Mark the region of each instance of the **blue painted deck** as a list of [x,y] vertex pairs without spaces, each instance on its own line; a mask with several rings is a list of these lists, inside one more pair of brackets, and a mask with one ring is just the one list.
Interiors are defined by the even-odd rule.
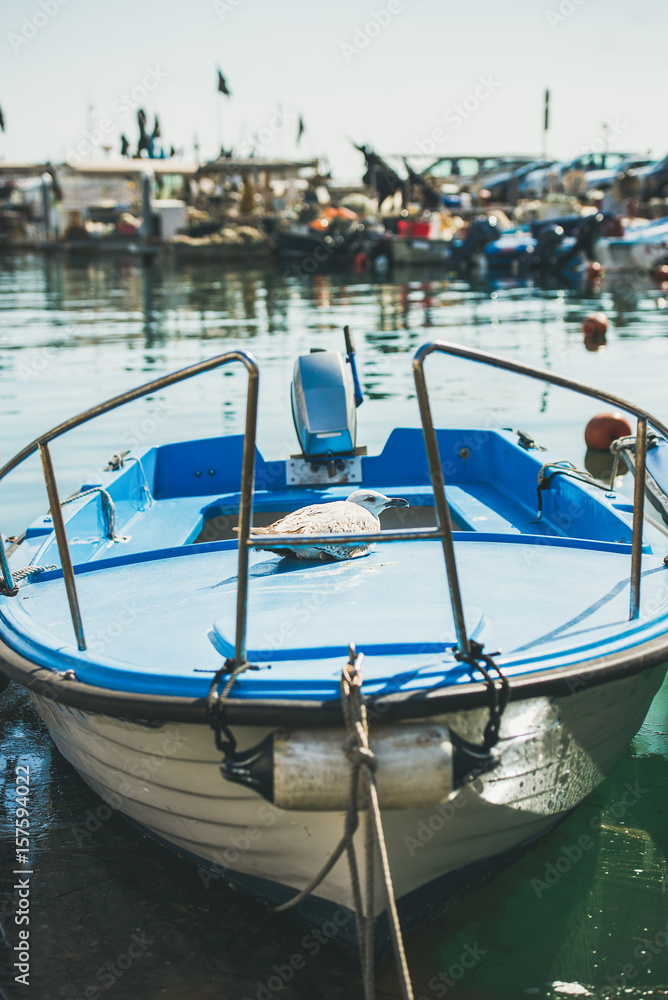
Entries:
[[[23,583],[18,599],[0,599],[0,632],[9,643],[33,661],[55,669],[74,668],[79,679],[110,689],[196,697],[205,695],[213,675],[233,652],[235,635],[237,546],[231,530],[238,520],[242,438],[233,436],[148,448],[139,456],[154,500],[148,507],[141,489],[144,477],[137,461],[99,479],[115,502],[117,542],[106,539],[99,492],[79,498],[64,507],[88,649],[80,654],[76,648],[60,569]],[[499,662],[508,675],[576,663],[596,655],[629,648],[664,632],[668,623],[668,569],[663,563],[667,538],[648,526],[644,550],[641,618],[628,623],[631,508],[625,497],[558,474],[541,494],[542,516],[537,517],[539,470],[556,456],[519,447],[512,431],[440,430],[438,434],[447,498],[456,528],[455,545],[468,632],[489,651],[502,650]],[[440,542],[418,541],[378,545],[368,557],[335,563],[306,562],[266,552],[252,552],[248,620],[248,659],[261,668],[238,679],[235,696],[336,699],[341,666],[351,641],[365,654],[365,689],[369,694],[467,682],[471,674],[452,656],[455,636]],[[411,503],[395,513],[399,528],[416,513],[423,524],[435,523],[433,496],[420,429],[395,429],[380,455],[361,458],[363,483]],[[257,454],[255,513],[271,518],[309,503],[343,499],[351,493],[351,485],[288,487],[285,462],[267,462]],[[34,521],[15,557],[43,565],[60,564],[49,517]],[[202,528],[221,523],[217,541],[203,541]]]
[[[471,674],[449,653],[455,639],[439,542],[384,543],[366,557],[338,563],[310,563],[261,551],[251,555],[248,640],[249,659],[261,668],[238,679],[236,697],[337,698],[341,665],[351,641],[365,654],[365,690],[370,693],[418,689],[468,680]],[[12,644],[45,665],[72,666],[80,679],[112,689],[190,696],[205,695],[213,674],[233,648],[236,589],[236,542],[217,542],[86,564],[76,575],[89,652],[77,653],[60,571],[23,586],[18,599],[4,611]],[[490,650],[502,649],[499,663],[509,675],[572,663],[598,652],[629,648],[664,631],[668,623],[668,569],[659,555],[644,555],[642,611],[639,621],[628,622],[630,546],[523,535],[498,535],[460,532],[456,537],[456,553],[469,632]]]

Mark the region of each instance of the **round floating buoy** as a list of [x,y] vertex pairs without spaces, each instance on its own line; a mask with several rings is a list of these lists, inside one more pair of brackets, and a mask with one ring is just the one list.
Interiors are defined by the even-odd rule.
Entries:
[[584,346],[587,351],[591,352],[595,352],[599,350],[607,344],[607,340],[605,332],[601,333],[596,332],[592,334],[585,334],[583,337]]
[[586,273],[587,281],[590,283],[603,278],[605,273],[603,266],[598,262],[591,262],[588,267]]
[[656,283],[661,287],[665,287],[668,282],[668,264],[663,263],[657,266],[654,271],[653,275]]
[[582,325],[582,329],[585,337],[604,334],[608,331],[609,321],[605,314],[601,312],[595,312],[589,314],[585,319]]
[[366,271],[368,264],[368,254],[364,251],[360,251],[354,255],[354,268],[356,273],[363,273]]
[[614,440],[631,435],[632,430],[629,422],[621,412],[605,412],[596,415],[587,423],[584,433],[584,437],[587,447],[599,451],[607,451]]

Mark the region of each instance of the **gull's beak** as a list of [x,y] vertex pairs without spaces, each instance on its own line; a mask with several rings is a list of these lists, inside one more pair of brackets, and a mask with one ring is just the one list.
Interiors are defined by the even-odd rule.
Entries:
[[392,507],[408,507],[409,503],[405,499],[399,498],[388,498],[385,504],[385,508]]

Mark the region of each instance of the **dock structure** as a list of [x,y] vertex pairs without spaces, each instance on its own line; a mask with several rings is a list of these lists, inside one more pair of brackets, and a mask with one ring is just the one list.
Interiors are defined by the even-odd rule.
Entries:
[[[255,191],[261,192],[265,205],[270,205],[275,193],[272,185],[278,182],[286,186],[317,176],[319,168],[318,158],[301,160],[253,157],[223,157],[200,162],[178,158],[140,158],[111,161],[84,160],[57,164],[0,161],[0,188],[4,188],[6,199],[0,225],[0,242],[4,247],[48,250],[67,249],[116,252],[127,244],[129,250],[138,244],[155,252],[175,235],[187,229],[189,212],[196,202],[200,205],[208,200],[204,192],[216,192],[221,224],[225,221],[221,193],[235,186],[249,192],[252,206]],[[116,230],[103,235],[102,230],[114,224]]]

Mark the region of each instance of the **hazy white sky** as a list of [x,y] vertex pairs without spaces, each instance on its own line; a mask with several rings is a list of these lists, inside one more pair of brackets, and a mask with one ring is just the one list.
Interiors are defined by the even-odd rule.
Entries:
[[[372,144],[380,153],[415,151],[420,146],[433,154],[514,152],[539,153],[541,146],[543,91],[549,86],[552,96],[549,152],[564,158],[602,142],[604,120],[610,121],[610,148],[668,154],[666,46],[668,35],[668,4],[661,0],[397,0],[81,0],[0,0],[0,102],[7,128],[0,136],[0,159],[62,159],[84,139],[87,123],[103,127],[116,159],[120,131],[136,142],[136,106],[159,113],[165,144],[185,147],[189,158],[197,135],[203,156],[215,155],[221,134],[226,145],[247,145],[259,134],[261,155],[327,155],[337,176],[360,176],[362,160],[347,138]],[[216,92],[216,65],[222,69],[233,96],[229,100]],[[299,152],[295,144],[297,116],[302,112],[307,129]]]

